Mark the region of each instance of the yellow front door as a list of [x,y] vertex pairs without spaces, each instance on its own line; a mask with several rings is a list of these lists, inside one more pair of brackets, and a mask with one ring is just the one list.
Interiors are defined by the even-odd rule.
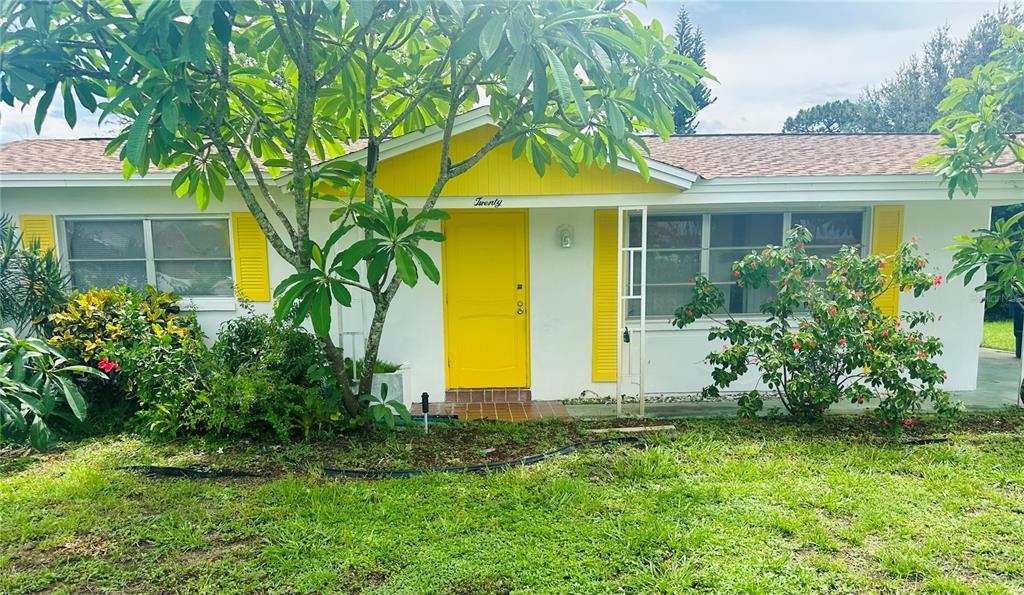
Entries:
[[442,245],[442,279],[445,302],[445,340],[448,388],[529,387],[529,312],[527,211],[494,209],[485,211],[451,211],[451,218],[442,224],[446,238]]

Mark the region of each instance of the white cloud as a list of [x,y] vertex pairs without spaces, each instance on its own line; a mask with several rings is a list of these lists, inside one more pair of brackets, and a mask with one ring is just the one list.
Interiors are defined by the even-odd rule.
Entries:
[[[91,114],[79,106],[77,113],[77,122],[75,128],[69,127],[64,119],[62,98],[58,95],[54,99],[43,122],[38,138],[75,138],[111,136],[112,130],[108,123],[101,127],[97,125],[98,113]],[[0,103],[0,142],[29,138],[37,138],[34,127],[35,114],[38,101],[34,100],[27,107],[13,107]]]
[[[705,31],[708,68],[720,81],[710,85],[717,101],[701,113],[699,132],[779,132],[786,118],[801,108],[830,100],[856,97],[866,86],[877,84],[893,75],[899,66],[921,47],[935,29],[948,23],[953,36],[963,36],[983,13],[993,8],[993,3],[899,4],[843,3],[844,13],[831,20],[819,13],[780,24],[779,19],[767,22],[763,17],[772,5],[794,11],[792,3],[686,3],[694,22],[714,19],[713,26]],[[642,12],[646,18],[658,18],[667,28],[679,7],[678,3],[658,2]],[[851,12],[859,17],[854,23],[843,20]]]

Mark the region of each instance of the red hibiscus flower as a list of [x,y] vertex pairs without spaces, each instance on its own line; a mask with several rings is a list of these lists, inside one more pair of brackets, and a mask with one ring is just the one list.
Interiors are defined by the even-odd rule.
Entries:
[[115,372],[120,372],[120,366],[116,363],[111,361],[107,358],[105,358],[96,364],[98,368],[106,373]]

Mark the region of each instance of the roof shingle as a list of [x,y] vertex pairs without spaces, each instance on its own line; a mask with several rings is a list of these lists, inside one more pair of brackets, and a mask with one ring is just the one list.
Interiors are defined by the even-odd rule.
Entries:
[[[937,136],[928,134],[793,135],[776,134],[725,134],[713,135],[676,136],[665,139],[651,137],[646,139],[655,160],[696,173],[703,178],[850,175],[893,175],[908,174],[931,175],[926,171],[914,167],[918,160],[937,151]],[[0,144],[0,174],[32,173],[105,174],[122,172],[121,164],[116,155],[104,155],[104,149],[108,141],[104,139],[31,139]],[[1000,172],[1020,172],[1022,167],[1001,167]],[[358,142],[348,149],[355,150],[361,148]]]
[[[914,167],[921,158],[939,152],[937,134],[724,134],[713,135],[674,136],[666,140],[654,137],[646,139],[652,158],[695,173],[706,179],[736,177],[813,176],[931,174],[932,172]],[[1005,167],[1007,173],[1015,170]]]
[[10,173],[122,173],[122,164],[116,153],[112,155],[106,155],[104,151],[109,139],[27,139],[0,144],[0,175]]

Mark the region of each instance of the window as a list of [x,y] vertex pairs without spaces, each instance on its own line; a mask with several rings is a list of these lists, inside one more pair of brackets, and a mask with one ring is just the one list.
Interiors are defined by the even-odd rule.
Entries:
[[[647,312],[670,313],[687,301],[693,286],[692,278],[701,271],[701,255],[702,219],[700,215],[670,216],[648,217],[647,277]],[[637,251],[629,268],[634,295],[639,295],[641,262],[641,255]],[[640,244],[641,232],[639,218],[631,218],[629,231],[630,245],[637,248]],[[633,299],[629,304],[631,316],[639,316],[639,302]]]
[[771,288],[755,289],[738,287],[734,282],[732,264],[747,254],[768,244],[779,245],[783,238],[784,216],[780,214],[716,214],[710,216],[709,258],[708,275],[709,280],[721,289],[725,297],[725,310],[732,313],[751,313],[760,311],[760,307],[772,294]]
[[[726,300],[725,309],[732,314],[757,313],[764,302],[772,296],[771,289],[740,288],[734,282],[732,264],[750,252],[769,244],[778,245],[782,243],[785,230],[796,225],[804,225],[815,235],[808,248],[809,253],[825,256],[833,254],[843,245],[860,246],[865,228],[863,211],[837,212],[814,212],[681,215],[648,215],[647,278],[647,315],[660,317],[671,316],[676,308],[689,301],[693,284],[689,281],[700,271],[722,290]],[[637,252],[632,263],[627,263],[627,271],[635,294],[639,294],[640,276],[640,256]],[[639,216],[632,216],[629,223],[629,246],[640,246],[641,233]],[[628,316],[639,316],[639,303],[633,300],[629,305]]]
[[215,218],[168,218],[162,219],[66,220],[64,229],[68,255],[67,259],[74,287],[81,289],[116,286],[122,284],[139,290],[148,284],[162,290],[189,297],[229,297],[234,295],[228,220]]

